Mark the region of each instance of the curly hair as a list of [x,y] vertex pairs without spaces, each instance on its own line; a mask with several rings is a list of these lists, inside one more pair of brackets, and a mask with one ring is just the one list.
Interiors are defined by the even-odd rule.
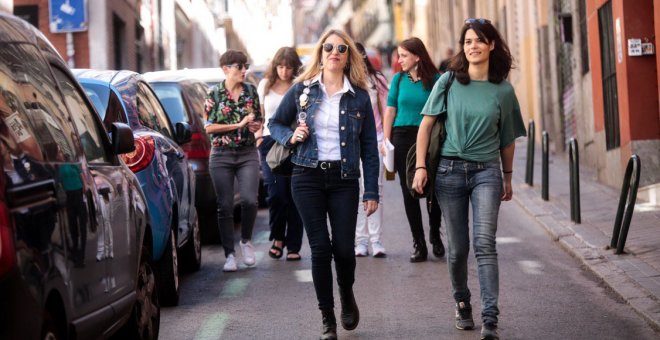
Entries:
[[[468,30],[472,29],[481,40],[489,44],[494,42],[494,48],[490,53],[489,58],[488,81],[492,83],[500,83],[508,77],[510,71],[513,67],[513,58],[508,46],[497,30],[489,20],[469,20],[462,28],[459,42],[461,46],[461,51],[465,42],[465,36]],[[464,52],[462,52],[451,58],[448,69],[455,72],[455,78],[462,84],[469,84],[470,78],[468,73],[469,63]]]

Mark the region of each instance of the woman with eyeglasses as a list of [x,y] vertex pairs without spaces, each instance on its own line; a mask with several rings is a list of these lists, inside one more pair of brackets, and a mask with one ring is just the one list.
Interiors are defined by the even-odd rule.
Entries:
[[[427,103],[422,111],[424,117],[420,126],[417,141],[417,169],[412,186],[420,193],[429,176],[436,176],[435,189],[445,219],[448,243],[448,266],[456,307],[456,318],[455,327],[462,330],[473,329],[475,325],[472,317],[471,294],[467,284],[469,245],[469,206],[472,205],[473,242],[481,295],[481,339],[497,339],[499,281],[496,242],[497,221],[501,201],[510,201],[512,196],[511,177],[516,138],[526,134],[517,98],[512,86],[506,79],[512,67],[512,57],[507,45],[491,22],[486,19],[467,19],[462,29],[460,39],[463,53],[459,53],[450,60],[448,73],[442,76],[435,86]],[[440,115],[446,116],[445,125],[447,135],[441,149],[440,163],[436,174],[427,174],[425,167],[425,158],[432,126]],[[451,72],[455,73],[455,80],[449,89],[446,100],[443,94]]]
[[[410,257],[410,262],[422,262],[427,260],[428,253],[425,236],[419,199],[414,198],[410,193],[406,181],[406,160],[408,152],[416,140],[419,125],[422,119],[420,113],[430,94],[432,88],[439,77],[439,73],[431,59],[422,41],[418,38],[412,37],[401,42],[398,47],[398,63],[402,66],[402,71],[394,75],[391,81],[383,125],[385,138],[391,141],[394,146],[394,157],[395,169],[399,176],[405,211],[413,239],[413,252]],[[433,254],[439,258],[444,256],[445,250],[440,235],[441,213],[436,199],[426,199],[430,227],[429,234],[430,241],[433,246]]]
[[262,128],[262,117],[259,99],[255,86],[244,82],[246,72],[249,67],[246,54],[236,50],[227,50],[220,58],[220,64],[227,79],[209,90],[205,104],[206,132],[212,136],[212,148],[209,161],[211,177],[218,203],[218,224],[226,259],[223,269],[226,272],[235,272],[238,268],[235,256],[234,241],[234,185],[235,179],[239,187],[241,214],[241,238],[239,243],[245,265],[250,266],[255,264],[254,248],[251,242],[253,228],[256,219],[258,204],[259,170],[259,156],[255,143],[255,133]]
[[[359,321],[359,311],[353,292],[356,263],[354,252],[354,241],[358,209],[364,209],[368,217],[378,208],[378,183],[379,161],[374,117],[368,92],[367,70],[352,40],[344,31],[330,30],[324,34],[316,45],[311,60],[303,73],[296,79],[296,83],[285,95],[275,114],[269,121],[271,136],[279,143],[293,149],[292,161],[294,165],[291,181],[294,201],[301,215],[312,253],[312,276],[323,324],[321,339],[337,339],[336,322],[334,311],[333,280],[331,264],[334,257],[341,304],[341,324],[345,330],[355,330]],[[362,164],[365,191],[362,197],[363,207],[359,207],[359,196],[360,160]]]
[[[261,155],[261,161],[262,177],[268,193],[267,199],[269,207],[269,223],[271,231],[269,238],[273,243],[268,253],[271,258],[278,259],[283,256],[283,247],[287,248],[286,261],[299,261],[301,257],[299,253],[302,245],[303,229],[302,221],[293,200],[291,190],[291,181],[289,177],[274,175],[266,161],[266,156],[276,141],[271,137],[269,128],[265,126],[255,134],[259,151]],[[257,89],[264,114],[266,123],[275,112],[287,90],[292,86],[294,77],[298,74],[302,64],[294,47],[281,47],[275,54],[265,77],[260,82]]]

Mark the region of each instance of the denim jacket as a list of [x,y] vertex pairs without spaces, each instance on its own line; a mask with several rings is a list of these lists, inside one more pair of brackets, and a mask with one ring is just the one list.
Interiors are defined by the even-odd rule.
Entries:
[[[380,166],[377,145],[376,127],[369,94],[363,89],[353,85],[354,92],[350,90],[342,95],[339,106],[340,110],[339,119],[341,151],[341,175],[343,179],[360,179],[360,160],[362,160],[364,172],[364,190],[363,200],[379,200],[377,183]],[[314,168],[318,167],[318,149],[314,124],[314,116],[322,100],[323,93],[318,80],[307,81],[295,84],[287,91],[275,113],[268,123],[272,138],[286,147],[295,148],[292,160],[295,165]],[[303,143],[293,144],[289,142],[293,134],[292,124],[297,120],[297,115],[301,108],[300,103],[300,96],[306,87],[309,87],[307,106],[305,110],[307,114],[306,123],[310,130],[310,136]]]

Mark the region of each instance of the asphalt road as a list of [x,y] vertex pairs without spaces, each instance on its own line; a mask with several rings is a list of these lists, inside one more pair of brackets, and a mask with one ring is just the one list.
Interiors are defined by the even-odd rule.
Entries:
[[[578,261],[566,254],[521,207],[512,202],[502,204],[498,235],[498,248],[500,268],[500,337],[504,339],[659,339],[660,333],[656,332],[592,275],[581,267]],[[160,339],[319,339],[321,322],[311,278],[309,250],[305,242],[300,263],[270,259],[266,253],[270,245],[268,239],[267,210],[262,208],[259,213],[253,239],[257,248],[257,265],[251,269],[245,267],[239,254],[239,272],[223,274],[224,255],[221,246],[204,246],[201,271],[182,277],[181,292],[180,306],[162,309]],[[385,183],[385,228],[383,240],[388,252],[387,258],[358,258],[355,292],[362,318],[357,329],[349,332],[339,328],[339,339],[478,339],[480,326],[479,291],[475,262],[471,251],[469,278],[477,331],[459,331],[454,328],[454,308],[445,260],[432,258],[427,262],[414,264],[407,262],[412,245],[397,181]]]

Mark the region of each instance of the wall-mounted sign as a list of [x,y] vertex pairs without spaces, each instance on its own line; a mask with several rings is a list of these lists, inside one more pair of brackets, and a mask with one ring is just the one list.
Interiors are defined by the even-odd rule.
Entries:
[[86,31],[88,27],[87,23],[86,0],[49,0],[49,25],[51,33],[60,33]]
[[642,44],[641,39],[628,39],[628,55],[631,56],[642,56]]

